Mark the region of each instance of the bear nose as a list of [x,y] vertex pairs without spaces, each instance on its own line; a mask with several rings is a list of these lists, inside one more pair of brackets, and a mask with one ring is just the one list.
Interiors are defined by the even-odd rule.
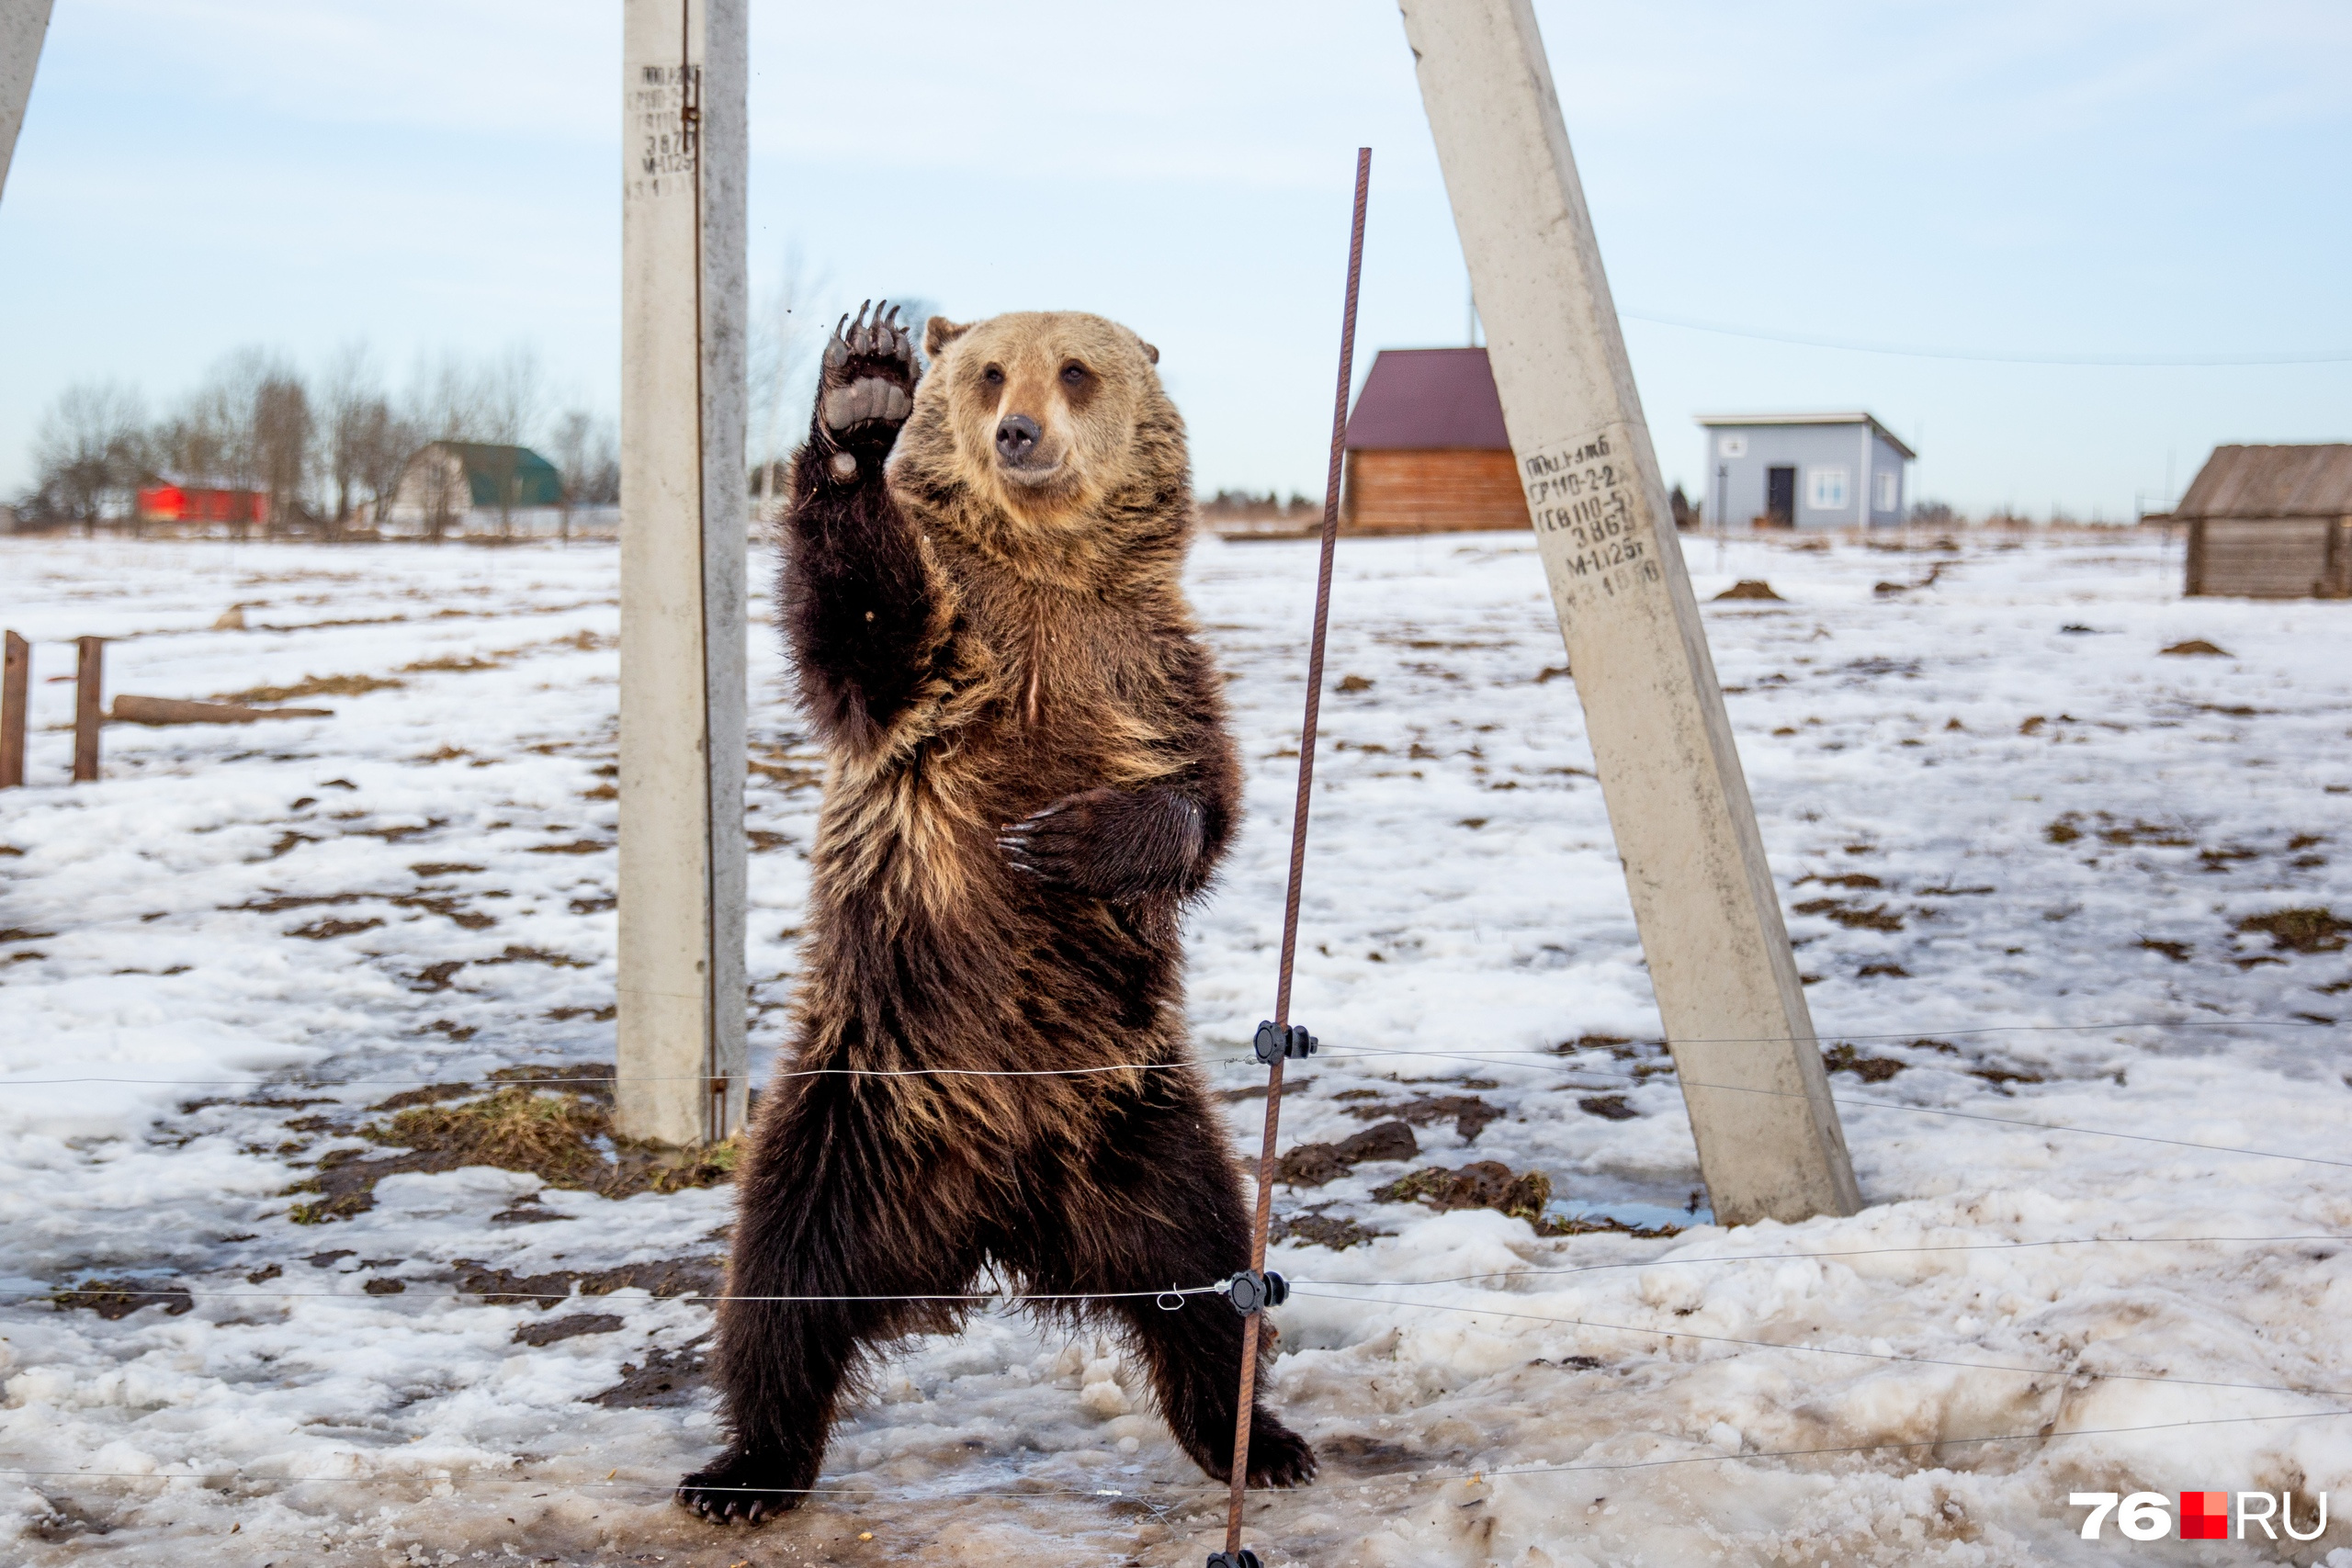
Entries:
[[1012,414],[1001,420],[996,430],[995,444],[1000,455],[1008,462],[1021,464],[1032,454],[1039,443],[1042,431],[1034,420],[1024,414]]

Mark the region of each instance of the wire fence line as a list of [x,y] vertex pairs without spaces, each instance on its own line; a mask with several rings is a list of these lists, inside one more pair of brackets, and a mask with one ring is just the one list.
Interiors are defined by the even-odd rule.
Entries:
[[[1685,1089],[1804,1100],[1845,1108],[1975,1122],[2041,1133],[2100,1137],[2221,1154],[2352,1169],[2349,1159],[1992,1114],[1858,1096],[1706,1082],[1687,1078],[1672,1071],[1615,1072],[1600,1067],[1544,1061],[1538,1050],[1495,1052],[1372,1049],[1318,1052],[1322,1061],[1395,1059],[1458,1061],[1489,1066],[1513,1066],[1605,1081],[1566,1085],[1571,1088],[1603,1088],[1668,1077]],[[1119,1073],[1254,1066],[1255,1062],[1177,1060],[1039,1069],[998,1069],[953,1067],[786,1069],[771,1073],[768,1081],[813,1077],[1009,1078],[1087,1077]],[[237,1087],[258,1090],[344,1087],[476,1087],[423,1078],[256,1079],[193,1079],[112,1077],[80,1077],[46,1079],[0,1078],[8,1087],[111,1084],[164,1087]],[[618,1075],[484,1080],[483,1093],[509,1088],[557,1088],[573,1089],[618,1083]],[[2082,1031],[2131,1027],[2166,1027],[2154,1024],[2087,1024],[2062,1026],[1995,1026],[2018,1029]],[[700,1081],[702,1075],[630,1076],[629,1081]],[[2268,1026],[2335,1029],[2303,1021],[2258,1021]],[[1759,1038],[1712,1043],[1786,1043]],[[1839,1038],[1915,1038],[1908,1034]]]
[[[1430,1280],[1294,1280],[1296,1296],[1404,1310],[1478,1315],[1659,1338],[2007,1375],[2152,1383],[2350,1400],[2351,1391],[2071,1368],[2015,1365],[1788,1343],[1451,1303],[1438,1303],[1352,1293],[1574,1275],[1614,1269],[2007,1251],[2062,1247],[2217,1245],[2285,1247],[2352,1242],[2352,1235],[2312,1233],[2272,1236],[2086,1236],[2013,1241],[1784,1251],[1706,1258],[1633,1259],[1551,1269],[1513,1269]],[[2018,1442],[2043,1443],[2069,1438],[2352,1415],[2352,1408],[2191,1420],[2136,1427],[2059,1429],[1975,1438],[1827,1446],[1640,1461],[1491,1468],[1451,1475],[1417,1472],[1379,1472],[1360,1479],[1446,1480],[1646,1469],[1665,1466],[1837,1456]],[[1224,1292],[1226,1282],[1159,1290],[1089,1292],[974,1292],[899,1295],[736,1297],[695,1293],[659,1299],[706,1304],[732,1300],[816,1303],[961,1302],[1017,1307],[1031,1303],[1155,1299],[1169,1310],[1180,1310],[1191,1297]],[[2032,1131],[2122,1139],[2211,1152],[2349,1168],[2345,1160],[1859,1098],[1832,1095],[1829,1101],[1841,1106],[1978,1121]],[[1907,1040],[1927,1035],[2060,1032],[2131,1029],[2242,1028],[2330,1029],[2340,1027],[2300,1020],[2134,1021],[2071,1025],[1993,1025],[1968,1029],[1832,1036],[1848,1040]],[[1437,1059],[1536,1066],[1611,1083],[1637,1083],[1668,1074],[1634,1074],[1541,1060],[1536,1052],[1366,1051],[1321,1053],[1321,1060]],[[420,1087],[436,1082],[423,1078],[176,1079],[85,1076],[67,1078],[4,1080],[13,1085],[123,1084],[293,1089],[338,1087]],[[1070,1077],[1187,1068],[1196,1064],[1182,1060],[1048,1069],[786,1069],[770,1077]],[[88,1293],[166,1300],[389,1300],[351,1292],[262,1292],[124,1291],[110,1288]],[[1153,1508],[1141,1494],[1119,1489],[1046,1489],[1025,1486],[961,1490],[954,1495],[1081,1496],[1125,1499]],[[218,1473],[0,1469],[0,1473],[30,1476],[209,1481]],[[402,1293],[416,1300],[584,1301],[598,1299],[575,1293],[487,1291]],[[485,1080],[485,1092],[504,1088],[579,1089],[617,1081],[612,1077],[558,1076],[539,1078]],[[266,1485],[334,1483],[334,1477],[256,1476],[232,1471],[240,1483]],[[875,1496],[863,1487],[718,1489],[803,1495]],[[1804,1093],[1676,1079],[1683,1088],[1819,1099]],[[73,1287],[54,1291],[0,1292],[23,1303],[75,1294]],[[669,1492],[648,1483],[572,1483]],[[1256,1063],[1215,1061],[1205,1066],[1254,1066]]]
[[[1508,1281],[1669,1267],[1716,1267],[1759,1262],[2016,1251],[2067,1247],[2237,1245],[2301,1247],[2316,1243],[2352,1244],[2352,1234],[2318,1232],[2260,1236],[2088,1236],[1733,1254],[1714,1257],[1635,1258],[1556,1269],[1507,1269],[1430,1279],[1391,1280],[1326,1280],[1287,1275],[1290,1285],[1374,1289],[1416,1289],[1497,1280]],[[1052,1292],[1016,1290],[889,1294],[749,1295],[699,1292],[651,1295],[648,1299],[695,1303],[848,1303],[965,1301],[1017,1306],[1029,1302],[1168,1300],[1226,1292],[1229,1280],[1211,1284],[1109,1292]],[[0,1297],[17,1301],[53,1301],[63,1296],[98,1296],[128,1300],[326,1300],[384,1301],[389,1298],[345,1291],[202,1291],[173,1286],[144,1291],[93,1282],[36,1291],[0,1291]],[[571,1292],[528,1292],[491,1287],[470,1291],[396,1292],[412,1301],[479,1300],[489,1302],[587,1302],[600,1297]],[[1672,1241],[1673,1236],[1596,1230],[1586,1235],[1619,1235],[1633,1241]]]
[[[2018,1443],[2046,1444],[2072,1438],[2130,1435],[2195,1428],[2324,1419],[2352,1416],[2352,1406],[2098,1427],[2054,1428],[2030,1432],[1683,1455],[1662,1459],[1464,1468],[1454,1467],[1351,1472],[1355,1482],[1396,1481],[1419,1484],[1578,1473],[1607,1473],[1699,1464],[1752,1463],[1764,1461],[1870,1454]],[[705,1492],[808,1497],[846,1495],[869,1503],[937,1504],[972,1497],[1081,1497],[1134,1502],[1163,1517],[1180,1504],[1155,1506],[1143,1489],[1057,1487],[1016,1484],[962,1488],[944,1495],[888,1495],[857,1486],[765,1487],[697,1487]],[[0,1467],[0,1475],[239,1483],[282,1487],[350,1483],[356,1478],[256,1475],[235,1466],[181,1472],[130,1472]],[[545,1477],[495,1477],[508,1485],[539,1484],[564,1490],[631,1490],[657,1498],[675,1492],[675,1484],[616,1479],[565,1481]],[[1156,1491],[1203,1502],[1226,1491],[1222,1483],[1176,1481],[1159,1483]],[[420,1483],[458,1485],[456,1476],[413,1476]]]
[[1293,1287],[1293,1295],[1396,1306],[1410,1310],[1491,1316],[1592,1329],[1764,1349],[1853,1358],[1873,1361],[2065,1379],[2163,1383],[2254,1392],[2285,1393],[2318,1398],[2352,1399],[2352,1390],[2199,1379],[2156,1373],[2106,1372],[2080,1368],[2018,1366],[1758,1339],[1673,1328],[1650,1328],[1567,1316],[1524,1313],[1477,1305],[1391,1300],[1387,1298],[1344,1294],[1301,1285]]
[[[2255,1237],[2084,1237],[2011,1242],[1784,1252],[1690,1259],[1631,1260],[1565,1269],[1514,1269],[1436,1280],[1291,1280],[1292,1295],[1411,1310],[1488,1316],[1664,1338],[1859,1359],[1881,1362],[2023,1375],[2157,1383],[2352,1400],[2352,1391],[2061,1367],[2021,1366],[1742,1337],[1679,1328],[1650,1327],[1468,1303],[1423,1302],[1341,1292],[1419,1289],[1498,1278],[1507,1280],[1686,1264],[1710,1265],[1915,1254],[2007,1251],[2043,1247],[2216,1244],[2284,1246],[2352,1242],[2352,1237],[2331,1232],[2294,1235]],[[699,1304],[730,1302],[824,1303],[967,1302],[1018,1307],[1024,1303],[1154,1299],[1166,1310],[1181,1310],[1190,1297],[1225,1293],[1228,1281],[1205,1285],[1102,1292],[942,1292],[888,1295],[735,1295],[690,1292],[651,1299]],[[364,1303],[390,1299],[348,1291],[191,1291],[184,1289],[129,1290],[94,1285],[45,1292],[1,1292],[21,1301],[55,1301],[74,1295],[147,1301],[335,1300]],[[584,1303],[597,1298],[568,1293],[490,1290],[400,1293],[404,1299],[478,1302],[493,1304],[520,1301]]]
[[[2263,1028],[2338,1032],[2352,1030],[2352,1024],[2305,1018],[2120,1020],[2066,1024],[2003,1024],[1950,1028],[1929,1025],[1882,1032],[1821,1032],[1816,1037],[1831,1042],[1906,1042],[1926,1038],[2027,1032],[2094,1032],[2109,1031]],[[444,1081],[423,1077],[279,1077],[257,1076],[190,1077],[107,1075],[81,1075],[51,1077],[0,1077],[0,1086],[21,1087],[107,1085],[303,1089],[341,1087],[431,1087]],[[953,1067],[877,1068],[777,1068],[767,1075],[768,1080],[825,1076],[1017,1077],[1089,1076],[1117,1072],[1172,1070],[1184,1067],[1261,1070],[1254,1057],[1213,1057],[1196,1060],[1120,1063],[1061,1068],[1008,1069]],[[1319,1049],[1314,1060],[1327,1061],[1389,1056],[1423,1056],[1500,1061],[1557,1054],[1576,1044],[1568,1043],[1483,1053],[1431,1050]],[[700,1081],[708,1075],[616,1074],[498,1079],[495,1087],[579,1087],[588,1084]],[[1681,1037],[1660,1034],[1642,1041],[1669,1049],[1678,1044],[1787,1044],[1788,1036]]]
[[[1692,1080],[1679,1074],[1617,1072],[1569,1064],[1550,1064],[1540,1062],[1523,1064],[1532,1067],[1609,1080],[1612,1084],[1641,1084],[1655,1077],[1669,1077],[1681,1088],[1806,1100],[1847,1108],[1981,1122],[2032,1131],[2097,1136],[2218,1153],[2352,1168],[2352,1160],[2157,1136],[2149,1134],[1918,1105],[1849,1095],[1817,1095],[1803,1089],[1779,1089]],[[1455,1059],[1496,1066],[1518,1064],[1498,1054],[1415,1051],[1352,1053],[1357,1055],[1403,1055]],[[1599,1084],[1576,1084],[1573,1088],[1600,1088]]]

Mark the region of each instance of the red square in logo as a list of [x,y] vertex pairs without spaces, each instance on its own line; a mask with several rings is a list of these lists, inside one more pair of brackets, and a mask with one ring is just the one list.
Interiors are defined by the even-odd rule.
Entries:
[[2179,1494],[2179,1540],[2224,1540],[2228,1538],[2229,1506],[2228,1494],[2224,1492],[2190,1492]]

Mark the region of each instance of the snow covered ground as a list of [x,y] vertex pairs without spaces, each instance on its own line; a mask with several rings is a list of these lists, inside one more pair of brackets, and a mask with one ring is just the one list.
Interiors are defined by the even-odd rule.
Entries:
[[[2352,1561],[2352,949],[2320,908],[2352,920],[2352,604],[2182,602],[2177,552],[2127,536],[1891,549],[1690,542],[1699,594],[1765,577],[1786,601],[1710,604],[1709,628],[1869,1207],[1851,1220],[1712,1226],[1532,542],[1485,535],[1342,545],[1295,1012],[1325,1043],[1283,1110],[1285,1148],[1408,1121],[1416,1150],[1276,1192],[1290,1276],[1272,1392],[1326,1457],[1315,1486],[1252,1500],[1249,1536],[1272,1564],[1929,1563]],[[715,1439],[693,1364],[706,1309],[616,1282],[722,1253],[726,1187],[608,1199],[488,1167],[388,1176],[355,1218],[300,1225],[288,1192],[393,1093],[512,1068],[612,1059],[616,556],[607,548],[352,549],[14,541],[0,551],[0,622],[37,639],[31,788],[0,795],[0,1563],[1196,1562],[1221,1541],[1222,1495],[1175,1452],[1113,1346],[995,1314],[896,1359],[836,1437],[822,1498],[759,1533],[714,1531],[669,1506],[668,1487]],[[1252,770],[1246,838],[1193,932],[1193,1022],[1250,1149],[1264,1103],[1247,1034],[1270,1008],[1313,559],[1308,544],[1204,542],[1192,575]],[[818,792],[772,634],[753,637],[752,940],[757,1066],[774,1065]],[[71,636],[107,635],[109,691],[175,698],[311,686],[334,716],[242,728],[107,729],[105,782],[67,787]],[[2334,1494],[2318,1542],[2090,1543],[2070,1491],[2257,1490]],[[1549,1179],[1548,1222],[1373,1197],[1408,1172],[1480,1161]],[[460,1289],[481,1269],[584,1280],[595,1295],[542,1309]],[[189,1293],[114,1317],[52,1297],[95,1280]]]

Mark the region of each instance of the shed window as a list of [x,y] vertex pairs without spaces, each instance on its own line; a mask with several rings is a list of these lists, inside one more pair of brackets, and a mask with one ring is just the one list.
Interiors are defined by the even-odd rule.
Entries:
[[1876,493],[1874,510],[1881,512],[1893,512],[1898,504],[1898,476],[1893,472],[1882,472],[1875,476]]
[[1849,504],[1849,471],[1842,468],[1814,468],[1808,470],[1808,507],[1815,511],[1838,511]]

